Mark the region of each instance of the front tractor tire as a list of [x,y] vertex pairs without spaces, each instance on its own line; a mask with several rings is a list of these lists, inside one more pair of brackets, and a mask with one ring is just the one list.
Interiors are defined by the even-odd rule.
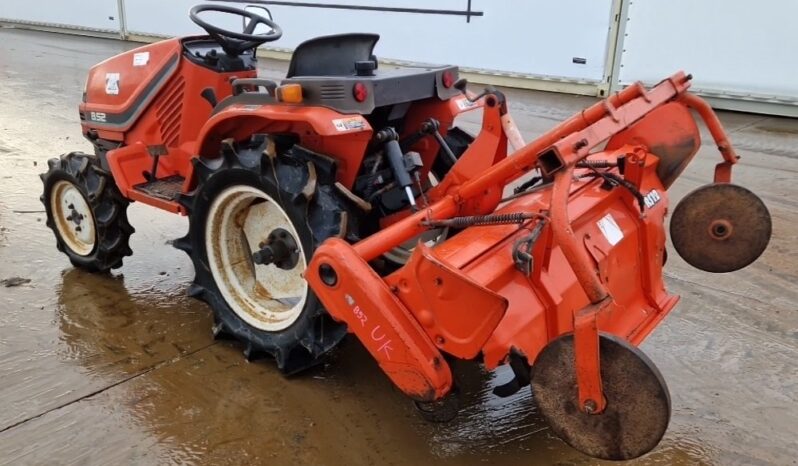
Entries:
[[311,153],[296,146],[279,155],[267,155],[268,139],[256,137],[250,141],[236,145],[229,141],[223,142],[222,157],[214,159],[195,158],[195,170],[199,183],[196,191],[180,200],[189,214],[189,231],[187,236],[176,241],[174,246],[187,252],[193,262],[196,275],[188,294],[206,302],[215,314],[214,337],[230,336],[245,343],[245,356],[250,360],[265,356],[273,357],[282,373],[293,374],[316,364],[347,335],[345,326],[332,320],[304,279],[304,272],[315,250],[323,240],[333,236],[344,237],[354,232],[353,217],[347,213],[345,202],[334,188],[334,168],[315,164]]
[[40,175],[45,189],[40,199],[44,205],[47,216],[47,225],[54,233],[58,250],[66,254],[73,265],[91,272],[104,272],[121,267],[124,257],[132,254],[129,244],[129,239],[134,230],[128,221],[126,211],[130,202],[121,195],[111,175],[102,168],[96,156],[78,152],[73,152],[48,160],[48,171]]

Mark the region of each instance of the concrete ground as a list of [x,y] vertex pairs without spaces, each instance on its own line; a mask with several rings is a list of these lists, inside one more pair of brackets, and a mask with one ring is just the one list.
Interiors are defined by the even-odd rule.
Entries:
[[[0,287],[0,464],[159,464],[163,463],[356,465],[363,464],[597,464],[556,440],[538,415],[529,389],[505,400],[489,394],[497,377],[466,364],[457,367],[464,381],[465,407],[453,423],[432,426],[419,419],[410,403],[393,387],[357,341],[348,341],[324,367],[294,378],[281,377],[271,362],[246,363],[238,345],[211,339],[209,308],[184,294],[193,273],[189,259],[166,243],[186,232],[186,220],[136,203],[131,208],[133,257],[111,276],[94,276],[72,268],[44,224],[38,175],[52,156],[75,150],[91,150],[80,134],[77,108],[89,66],[134,45],[122,42],[7,29],[0,32],[0,279],[19,277],[31,280],[16,287]],[[672,249],[666,270],[669,289],[684,296],[679,306],[641,347],[661,369],[673,396],[673,418],[660,447],[634,464],[796,464],[798,429],[798,163],[798,120],[721,112],[721,118],[743,158],[734,180],[760,194],[773,214],[774,232],[770,247],[756,264],[736,273],[712,276],[687,266]],[[593,102],[590,98],[508,90],[512,111],[527,140]],[[709,180],[717,155],[709,138],[705,137],[705,148],[671,191],[674,201]],[[267,75],[277,76],[286,64],[263,62]]]

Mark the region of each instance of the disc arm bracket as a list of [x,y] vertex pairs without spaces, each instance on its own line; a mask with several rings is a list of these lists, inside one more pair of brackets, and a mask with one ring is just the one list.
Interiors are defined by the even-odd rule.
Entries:
[[576,375],[580,408],[587,414],[600,414],[606,408],[606,400],[603,394],[600,370],[599,333],[597,320],[599,313],[609,311],[615,302],[608,296],[598,303],[590,305],[574,313],[574,346]]

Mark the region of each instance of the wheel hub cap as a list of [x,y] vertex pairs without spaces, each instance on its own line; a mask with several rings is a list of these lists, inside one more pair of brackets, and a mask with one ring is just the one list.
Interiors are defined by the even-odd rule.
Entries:
[[88,256],[94,249],[96,241],[96,231],[91,207],[77,187],[69,181],[59,181],[52,187],[51,209],[55,225],[65,245],[75,253],[82,256]]

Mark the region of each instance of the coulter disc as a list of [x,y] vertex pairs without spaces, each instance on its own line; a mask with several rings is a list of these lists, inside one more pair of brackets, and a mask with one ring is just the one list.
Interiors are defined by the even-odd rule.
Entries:
[[745,188],[731,184],[711,184],[700,187],[689,194],[675,207],[671,220],[670,227],[671,238],[678,253],[686,262],[703,271],[718,273],[732,272],[743,268],[755,261],[765,250],[771,237],[772,225],[770,213],[760,198]]
[[573,334],[566,334],[552,341],[541,351],[533,367],[532,391],[539,409],[555,434],[572,447],[581,452],[592,457],[611,460],[626,460],[636,458],[649,452],[659,443],[667,428],[670,419],[671,407],[668,389],[658,369],[640,350],[629,343],[613,335],[601,334],[599,343],[603,392],[606,399],[606,408],[601,414],[587,414],[579,406],[575,367]]

